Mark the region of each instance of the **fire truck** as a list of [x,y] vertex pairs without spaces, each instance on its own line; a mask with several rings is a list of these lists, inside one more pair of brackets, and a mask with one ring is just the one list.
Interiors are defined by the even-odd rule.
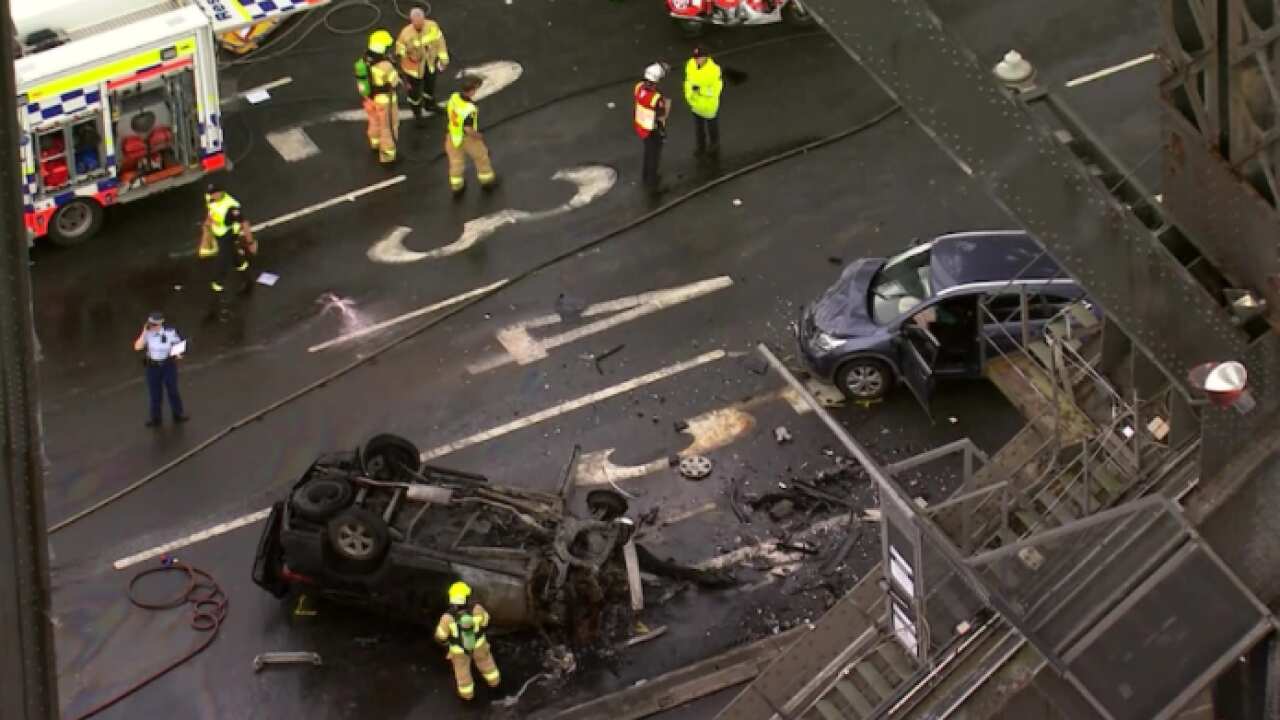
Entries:
[[329,0],[12,0],[11,20],[20,55],[15,60],[25,223],[30,238],[46,236],[58,245],[78,245],[100,230],[107,206],[140,199],[196,180],[227,165],[219,87],[215,37],[324,4]]

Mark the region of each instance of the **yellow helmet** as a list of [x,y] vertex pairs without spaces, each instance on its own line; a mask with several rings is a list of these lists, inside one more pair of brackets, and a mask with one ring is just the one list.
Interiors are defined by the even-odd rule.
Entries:
[[462,605],[467,602],[471,593],[471,588],[464,582],[459,581],[452,584],[448,590],[449,603],[452,605]]
[[377,53],[385,53],[390,47],[394,41],[390,33],[385,30],[376,30],[369,37],[368,49],[372,52]]

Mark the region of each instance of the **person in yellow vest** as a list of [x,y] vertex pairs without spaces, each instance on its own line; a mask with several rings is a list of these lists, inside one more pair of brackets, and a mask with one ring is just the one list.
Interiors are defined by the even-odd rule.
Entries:
[[466,583],[460,581],[452,584],[448,590],[449,609],[439,618],[434,635],[436,641],[447,648],[447,658],[453,668],[458,695],[466,701],[474,698],[475,686],[471,671],[472,662],[490,688],[496,688],[500,682],[500,674],[484,632],[490,621],[489,613],[477,602],[469,611],[466,606],[470,599],[471,589]]
[[390,51],[394,41],[389,32],[379,29],[371,35],[368,47],[369,56],[368,81],[372,110],[369,138],[371,146],[378,150],[380,160],[384,165],[394,162],[397,157],[397,143],[399,128],[399,117],[397,90],[402,81],[391,60]]
[[694,121],[696,144],[695,155],[709,154],[713,156],[718,154],[720,140],[718,114],[723,84],[721,67],[699,47],[696,47],[685,67],[684,95],[693,115]]
[[448,159],[448,171],[451,190],[457,197],[465,188],[465,177],[466,161],[468,157],[474,162],[478,179],[482,187],[487,190],[496,186],[498,179],[491,163],[489,153],[478,127],[478,109],[473,100],[482,82],[479,78],[469,76],[463,79],[461,90],[452,94],[446,105],[447,129],[444,146]]
[[240,207],[240,203],[216,183],[211,183],[207,186],[205,196],[206,214],[197,251],[198,258],[205,259],[218,256],[220,241],[229,231],[227,214],[231,209]]
[[436,74],[447,67],[449,59],[445,38],[441,29],[435,21],[428,19],[422,8],[413,8],[410,13],[410,23],[404,27],[397,38],[396,51],[400,59],[400,68],[405,81],[405,99],[419,122],[423,121],[425,105],[434,104]]

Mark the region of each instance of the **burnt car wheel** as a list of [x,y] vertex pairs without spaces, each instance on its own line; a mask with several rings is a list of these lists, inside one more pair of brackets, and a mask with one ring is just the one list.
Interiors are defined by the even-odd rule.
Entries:
[[838,389],[849,399],[855,401],[868,401],[879,400],[887,395],[892,386],[894,372],[882,361],[870,358],[857,358],[842,365],[836,373],[835,380]]
[[629,507],[627,500],[619,493],[613,490],[605,489],[598,489],[587,492],[586,501],[588,510],[593,518],[607,523],[625,515]]
[[354,493],[351,483],[341,478],[318,478],[308,481],[295,491],[291,500],[293,510],[302,518],[315,522],[324,522],[351,503]]
[[374,437],[366,443],[362,456],[365,473],[372,479],[383,481],[408,481],[404,467],[412,473],[418,473],[422,467],[419,450],[413,443],[399,436],[391,434],[382,434]]
[[353,508],[343,512],[329,521],[327,529],[329,543],[337,559],[341,561],[342,569],[357,572],[369,572],[377,568],[388,550],[390,540],[387,526],[378,515],[365,510]]

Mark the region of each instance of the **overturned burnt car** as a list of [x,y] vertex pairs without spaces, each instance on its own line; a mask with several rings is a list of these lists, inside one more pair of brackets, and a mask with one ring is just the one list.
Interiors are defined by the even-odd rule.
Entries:
[[585,497],[586,512],[576,516],[569,508],[571,486],[567,473],[559,494],[496,486],[480,475],[422,464],[416,446],[401,437],[379,434],[357,451],[322,455],[307,470],[285,499],[274,504],[258,545],[253,572],[254,583],[280,598],[296,589],[339,602],[388,611],[411,620],[433,623],[443,605],[448,585],[459,578],[468,583],[491,614],[495,625],[512,628],[574,625],[579,631],[598,624],[600,609],[628,592],[623,548],[634,530],[624,497],[611,491],[594,490]]

